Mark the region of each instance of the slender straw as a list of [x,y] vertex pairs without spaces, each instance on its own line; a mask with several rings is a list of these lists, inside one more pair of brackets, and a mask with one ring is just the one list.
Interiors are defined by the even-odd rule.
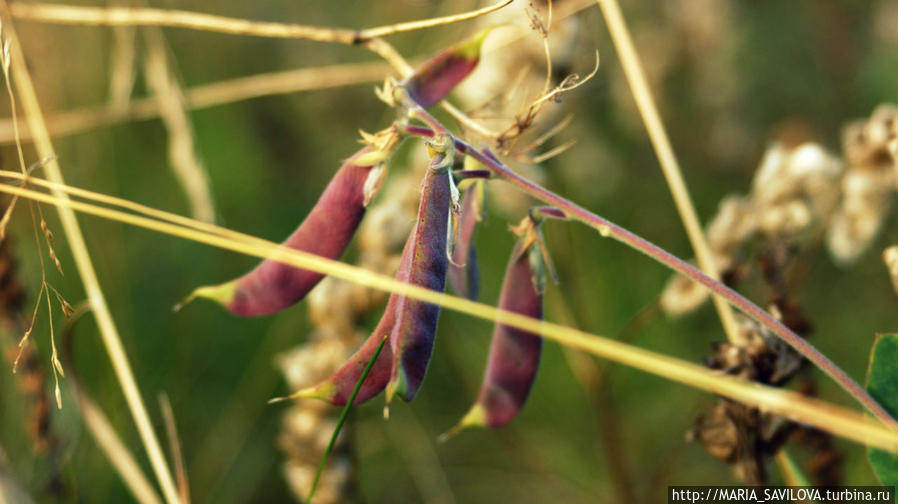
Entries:
[[513,0],[504,0],[490,6],[460,14],[358,30],[312,26],[287,23],[256,21],[188,11],[134,7],[87,7],[57,4],[25,3],[17,2],[12,4],[12,15],[20,19],[69,24],[113,26],[152,26],[175,27],[213,31],[235,35],[248,35],[261,37],[290,38],[358,45],[380,37],[465,21],[491,13],[508,5]]
[[[696,255],[699,266],[705,273],[716,281],[720,281],[719,272],[706,240],[680,169],[654,101],[631,38],[616,0],[597,0],[608,25],[611,36],[621,61],[627,80],[659,161],[679,214]],[[722,297],[714,296],[713,301],[729,341],[736,343],[742,340],[730,305]]]

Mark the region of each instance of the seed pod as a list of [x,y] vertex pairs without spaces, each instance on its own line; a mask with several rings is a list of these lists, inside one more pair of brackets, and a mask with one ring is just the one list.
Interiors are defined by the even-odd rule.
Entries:
[[[504,426],[516,416],[526,401],[537,373],[543,340],[536,334],[496,323],[493,333],[487,365],[480,392],[476,402],[459,423],[442,438],[445,439],[467,426],[487,426],[493,428]],[[513,230],[521,236],[515,245],[505,273],[498,308],[542,320],[545,271],[549,265],[538,229],[530,216]]]
[[408,90],[410,97],[422,107],[427,108],[438,102],[475,69],[480,59],[480,52],[483,41],[491,29],[486,29],[471,39],[441,52],[417,68],[413,74],[406,78],[402,85]]
[[[410,237],[410,247],[406,254],[411,258],[400,265],[397,280],[440,292],[444,291],[448,258],[446,246],[450,206],[452,202],[449,168],[453,165],[453,154],[451,140],[436,137],[429,145],[435,152],[424,179],[422,193],[416,225]],[[425,375],[431,354],[440,310],[439,306],[401,296],[396,307],[396,321],[390,336],[390,343],[393,355],[393,364],[390,382],[387,386],[387,404],[396,392],[406,401],[413,399]]]
[[[401,296],[392,293],[388,301],[382,318],[372,333],[360,349],[328,379],[317,385],[294,393],[289,398],[309,397],[321,399],[337,406],[345,405],[353,391],[370,359],[374,356],[381,342],[390,335],[395,322],[396,307]],[[354,400],[354,404],[359,404],[373,398],[385,388],[391,377],[393,361],[391,345],[385,344]],[[400,271],[406,268],[411,259],[410,252],[413,236],[409,236],[402,253],[400,264]]]
[[[334,405],[341,406],[345,405],[367,366],[383,340],[388,337],[395,321],[395,296],[391,296],[380,322],[360,349],[328,379],[317,385],[294,393],[289,398],[307,397],[321,399]],[[372,398],[381,392],[390,380],[393,359],[390,346],[385,344],[361,387],[353,404],[359,404]]]
[[[398,143],[398,137],[392,128],[377,135],[367,135],[366,140],[369,144],[344,163],[334,176],[311,211],[296,231],[282,244],[286,247],[333,259],[339,258],[351,240],[365,212],[367,204],[376,193],[384,175],[383,164]],[[265,315],[279,311],[298,302],[323,278],[322,274],[268,259],[244,276],[223,284],[198,288],[186,299],[185,303],[196,297],[205,297],[216,301],[236,315],[245,316]]]
[[482,211],[484,191],[484,183],[476,179],[468,188],[463,196],[458,226],[457,240],[452,253],[452,259],[448,271],[448,280],[454,291],[459,295],[474,300],[478,299],[479,289],[479,270],[476,259],[476,251],[472,241],[478,224],[482,219]]

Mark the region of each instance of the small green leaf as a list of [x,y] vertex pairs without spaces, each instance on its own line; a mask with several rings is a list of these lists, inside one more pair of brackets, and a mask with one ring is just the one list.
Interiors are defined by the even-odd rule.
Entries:
[[[873,347],[870,360],[866,387],[869,394],[889,413],[894,417],[898,415],[898,334],[878,335]],[[874,448],[868,448],[868,458],[875,472],[884,486],[898,485],[898,455]]]

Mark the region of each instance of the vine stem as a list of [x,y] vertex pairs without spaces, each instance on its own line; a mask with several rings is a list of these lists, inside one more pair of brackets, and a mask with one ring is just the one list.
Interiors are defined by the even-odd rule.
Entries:
[[[714,295],[720,297],[767,328],[810,361],[831,378],[874,416],[892,429],[898,431],[898,422],[855,381],[831,360],[804,339],[786,327],[773,316],[743,296],[712,278],[695,267],[640,236],[618,225],[535,183],[511,170],[486,148],[480,150],[453,136],[457,152],[471,156],[492,171],[496,177],[505,180],[524,192],[565,212],[568,217],[579,221],[595,229],[604,237],[612,238],[648,256],[675,271],[706,287]],[[408,134],[426,137],[434,136],[432,128],[409,125],[404,128]],[[415,116],[430,126],[440,123],[426,112],[415,109]]]

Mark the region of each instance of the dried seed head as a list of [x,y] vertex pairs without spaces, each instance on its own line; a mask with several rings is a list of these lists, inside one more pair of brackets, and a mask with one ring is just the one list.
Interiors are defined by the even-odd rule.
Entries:
[[714,355],[706,362],[710,368],[715,369],[750,380],[773,385],[781,385],[793,377],[805,361],[798,353],[754,320],[738,313],[737,320],[741,336],[738,343],[722,342],[713,344]]
[[660,305],[663,310],[668,316],[677,317],[693,312],[707,300],[709,296],[708,290],[702,286],[687,278],[680,275],[674,275],[669,279],[667,284],[662,292],[660,299]]
[[[767,244],[779,243],[789,246],[802,246],[820,238],[835,212],[842,192],[838,183],[843,171],[840,161],[816,144],[806,143],[790,149],[776,143],[769,147],[760,163],[749,194],[745,196],[731,195],[722,200],[717,213],[708,224],[706,234],[720,274],[738,270],[752,248],[747,247],[760,235]],[[674,278],[668,283],[661,300],[662,307],[669,315],[680,315],[692,311],[707,299],[706,293],[687,280]]]
[[718,212],[709,223],[706,232],[710,248],[718,254],[729,256],[734,255],[742,245],[757,229],[754,205],[746,198],[735,195],[729,195],[722,200],[718,208]]
[[346,341],[351,338],[342,337],[331,329],[319,329],[310,335],[308,343],[291,351],[284,353],[277,357],[276,362],[282,373],[286,378],[288,388],[295,390],[313,385],[326,377],[344,361],[351,348],[350,344]]
[[842,180],[843,200],[833,219],[828,231],[827,242],[830,252],[839,263],[846,264],[853,262],[867,249],[881,228],[883,221],[891,206],[892,194],[892,174],[885,171],[872,171],[855,169],[849,172]]
[[887,144],[891,140],[894,133],[894,122],[898,116],[898,107],[891,104],[882,104],[876,108],[868,119],[851,122],[844,128],[842,139],[844,155],[847,163],[852,166],[861,166],[872,167],[890,164]]
[[[350,456],[339,456],[330,461],[327,470],[323,472],[316,488],[315,502],[322,504],[334,504],[345,502],[350,493],[352,470],[352,462]],[[316,464],[305,464],[290,459],[284,467],[284,476],[294,494],[303,497],[308,496],[316,473]]]
[[763,219],[762,229],[766,234],[791,241],[800,241],[810,233],[818,230],[830,217],[838,201],[839,193],[837,182],[843,171],[841,163],[817,144],[806,143],[790,150],[775,144],[768,149],[754,180],[750,198],[759,213],[768,215]]
[[890,208],[895,188],[895,159],[891,152],[891,146],[895,141],[895,125],[898,120],[898,107],[888,104],[877,106],[869,119],[850,123],[844,128],[842,137],[844,156],[850,168],[841,185],[844,196],[830,227],[827,242],[830,252],[839,263],[846,264],[853,262],[867,249],[880,230],[883,221]]
[[371,209],[359,231],[359,247],[362,253],[376,254],[386,256],[395,254],[400,251],[411,229],[414,215],[400,204],[390,201]]
[[799,236],[801,232],[807,229],[813,221],[813,214],[807,203],[803,201],[795,200],[782,205],[772,206],[764,209],[759,217],[759,228],[769,235]]
[[[691,313],[703,304],[710,296],[708,289],[684,276],[680,275],[673,275],[668,281],[661,294],[659,302],[661,308],[668,316],[677,317]],[[727,271],[730,266],[730,260],[728,256],[714,254],[714,261],[719,271]]]
[[730,465],[734,478],[746,484],[764,484],[767,480],[766,466],[769,460],[779,449],[796,426],[778,417],[763,413],[739,403],[724,400],[715,405],[711,411],[702,415],[697,419],[693,428],[687,435],[687,439],[699,441],[710,455]]
[[349,299],[352,288],[352,283],[332,278],[325,278],[317,287],[310,292],[308,299],[309,320],[317,327],[327,327],[344,331],[350,330],[356,315],[351,304],[337,301]]
[[[755,408],[727,400],[721,400],[709,411],[698,418],[687,437],[699,441],[710,455],[730,465],[735,477],[746,484],[763,484],[767,477],[765,469],[767,462],[779,449],[794,429],[795,425],[779,417],[764,413]],[[709,367],[750,380],[772,385],[781,385],[797,374],[804,361],[800,355],[755,321],[741,314],[737,314],[737,321],[742,336],[737,344],[726,342],[717,342],[712,345],[713,354],[707,363]]]

